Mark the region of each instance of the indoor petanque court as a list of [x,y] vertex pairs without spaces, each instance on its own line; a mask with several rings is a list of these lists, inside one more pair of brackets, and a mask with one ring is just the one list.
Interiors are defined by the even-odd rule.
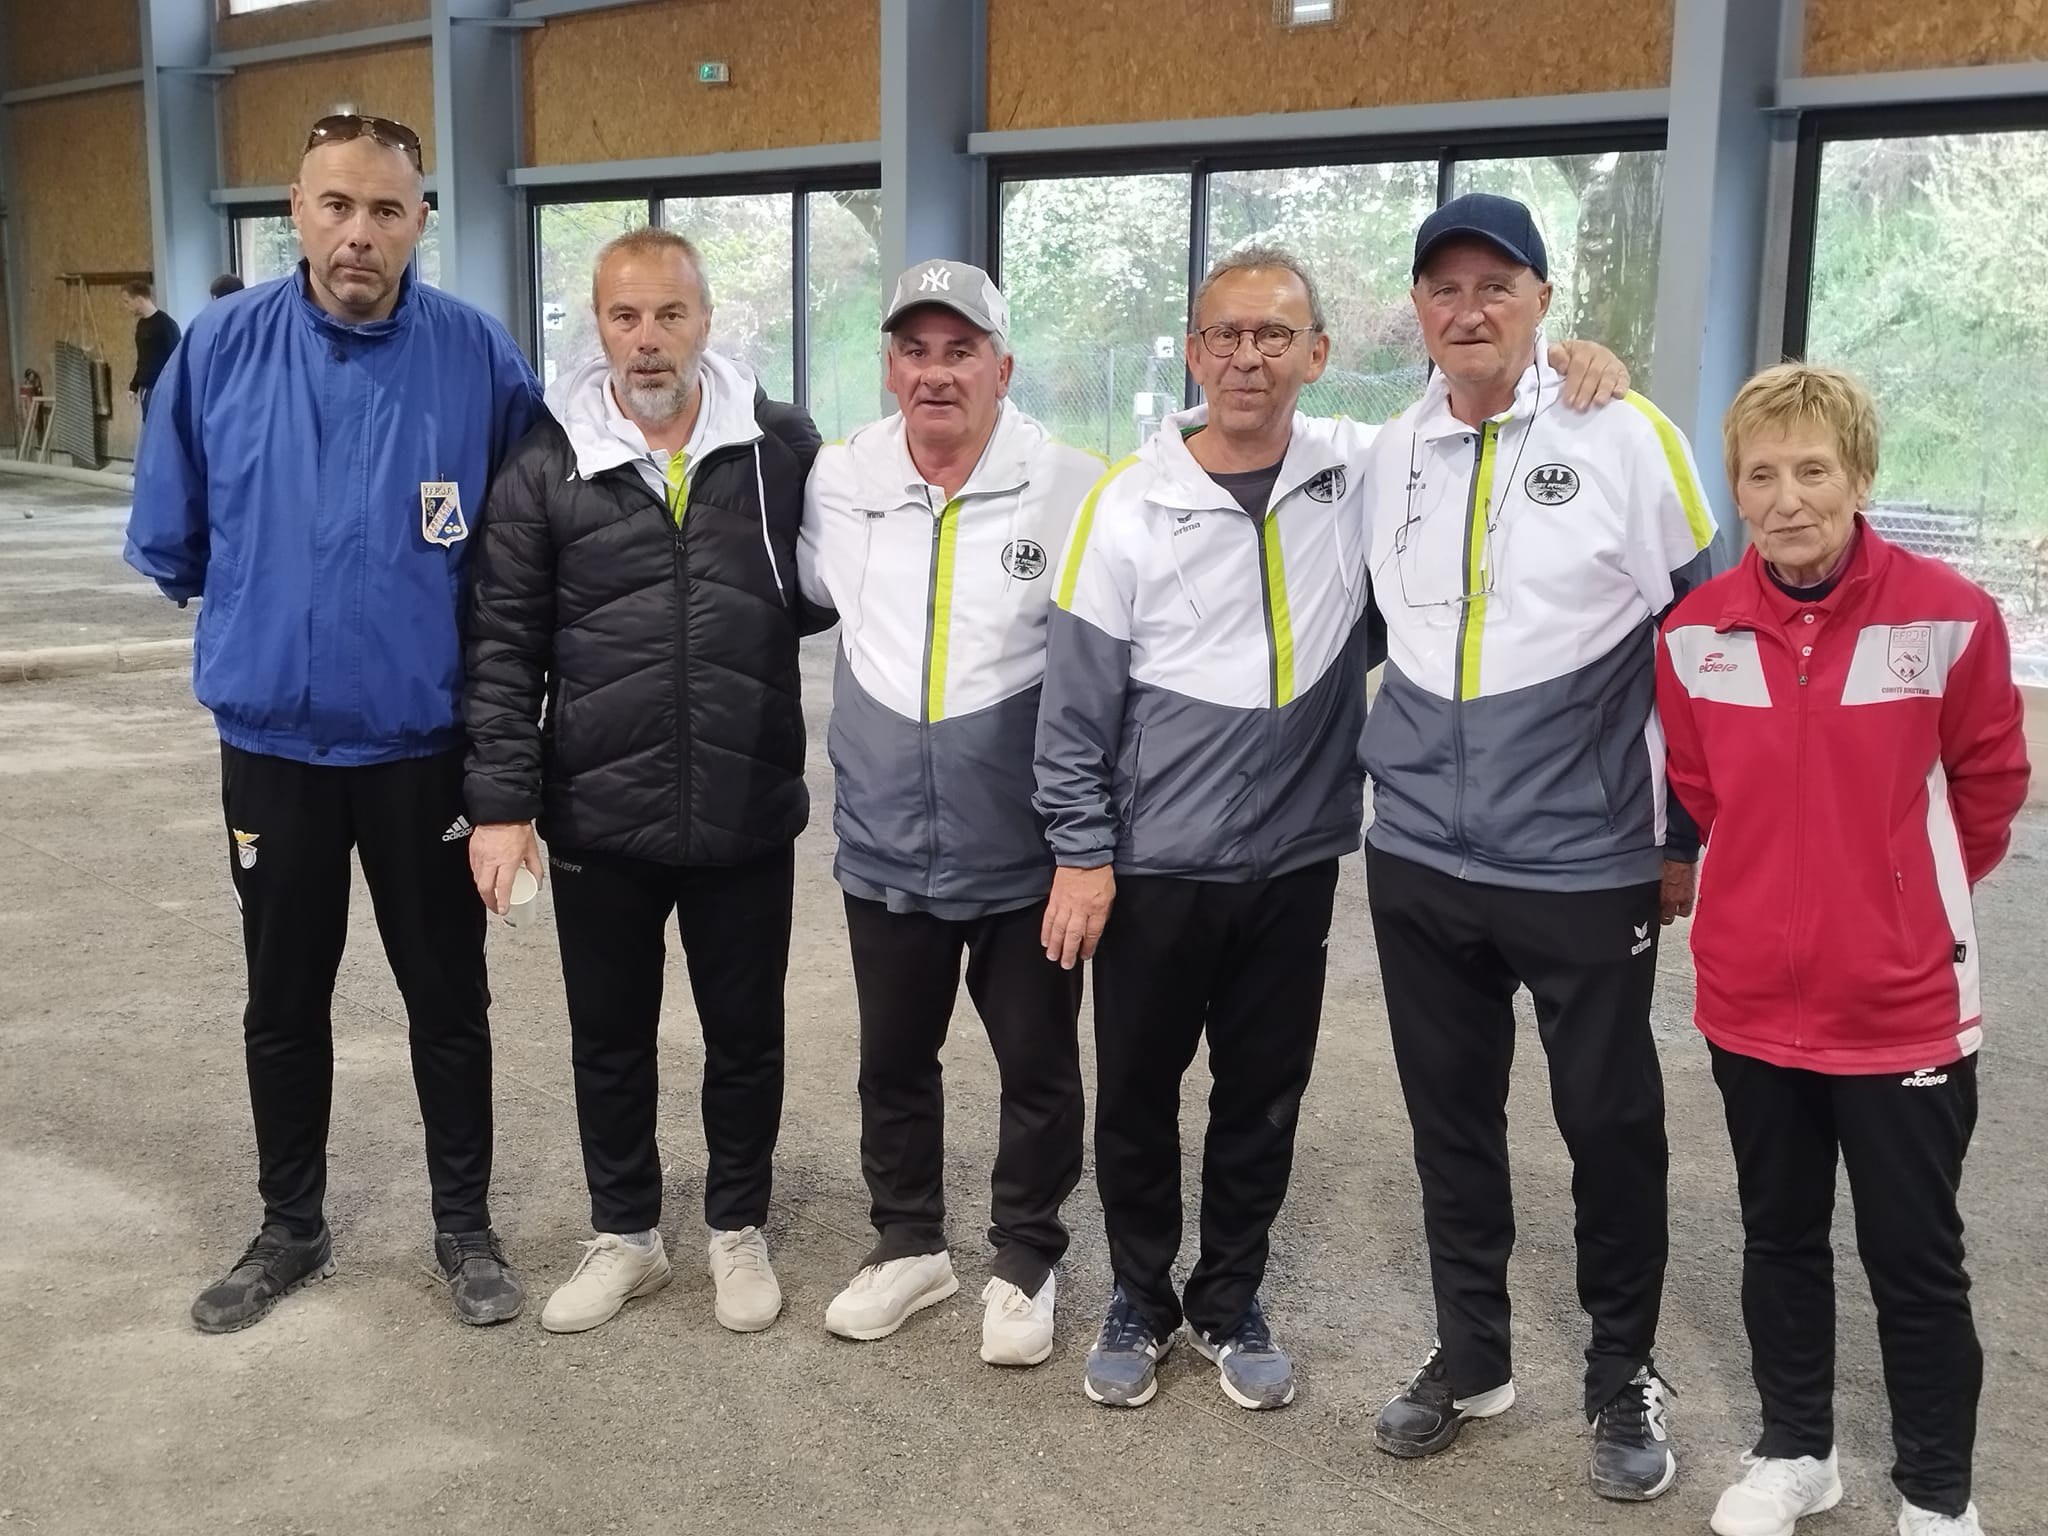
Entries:
[[[1995,0],[1560,0],[1544,11],[1448,0],[3,0],[0,90],[0,854],[0,1533],[1235,1532],[2009,1536],[2048,1531],[2048,958],[2041,951],[2048,792],[2026,772],[2048,734],[2048,406],[2029,278],[2048,189],[2048,17]],[[1418,984],[1407,860],[1487,932]],[[1487,1375],[1475,1253],[1506,1261],[1513,1405]],[[1612,1190],[1653,1185],[1659,1075],[1669,1203],[1616,1222]],[[1527,854],[1577,814],[1626,857]],[[1607,648],[1633,668],[1596,697],[1544,692]],[[1648,903],[1614,948],[1583,914],[1627,888]],[[1612,1298],[1668,1242],[1647,1322]],[[1511,1211],[1484,1171],[1502,1080]],[[1167,1328],[1147,1277],[1178,1198]],[[1071,914],[1082,988],[1040,954]],[[1596,1008],[1570,988],[1626,969],[1636,990]],[[1446,599],[1402,563],[1438,538]],[[1616,398],[1579,417],[1570,391],[1589,374]]]

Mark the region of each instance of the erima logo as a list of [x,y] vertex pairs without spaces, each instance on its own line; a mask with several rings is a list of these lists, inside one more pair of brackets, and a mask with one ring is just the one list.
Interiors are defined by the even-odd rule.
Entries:
[[1547,464],[1534,469],[1525,480],[1525,490],[1532,499],[1544,505],[1560,505],[1574,498],[1580,489],[1580,481],[1575,471],[1563,464]]
[[1739,664],[1725,660],[1725,652],[1711,652],[1704,657],[1698,670],[1699,674],[1720,673],[1733,673],[1739,670]]
[[1922,1068],[1901,1079],[1901,1086],[1912,1088],[1922,1088],[1939,1086],[1948,1082],[1948,1074],[1944,1072],[1935,1072],[1930,1069]]
[[1632,927],[1636,941],[1629,951],[1631,957],[1640,955],[1651,947],[1650,924],[1645,923]]
[[1176,517],[1173,532],[1174,537],[1201,529],[1202,523],[1190,512],[1183,512]]
[[1003,567],[1010,575],[1023,580],[1032,580],[1043,574],[1047,565],[1047,557],[1042,546],[1031,540],[1018,540],[1004,546],[1001,557]]
[[469,837],[474,830],[472,825],[464,815],[458,815],[455,821],[442,835],[441,839],[444,843],[456,841]]
[[1330,503],[1344,496],[1347,484],[1345,472],[1342,467],[1332,467],[1320,473],[1305,485],[1306,494],[1313,500],[1323,503]]
[[925,270],[921,277],[920,292],[950,292],[950,270],[935,266]]

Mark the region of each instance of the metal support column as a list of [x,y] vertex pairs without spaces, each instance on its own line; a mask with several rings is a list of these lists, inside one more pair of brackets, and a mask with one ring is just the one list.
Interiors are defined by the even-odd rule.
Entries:
[[968,137],[985,126],[985,0],[881,0],[881,267],[885,286],[912,262],[941,257],[987,264],[986,187],[980,163],[968,154]]
[[140,0],[143,92],[156,302],[184,325],[208,302],[210,282],[228,267],[228,225],[211,202],[211,192],[220,182],[216,85],[223,72],[210,67],[213,0]]
[[512,18],[510,0],[433,0],[431,16],[437,153],[436,175],[442,286],[500,319],[530,352],[533,344],[531,306],[526,299],[524,201],[511,176],[521,157],[520,37],[541,22]]
[[1663,197],[1653,392],[1660,406],[1693,442],[1707,490],[1724,529],[1735,538],[1735,518],[1718,451],[1721,415],[1755,364],[1767,231],[1774,124],[1766,109],[1775,96],[1784,7],[1795,0],[1677,0]]

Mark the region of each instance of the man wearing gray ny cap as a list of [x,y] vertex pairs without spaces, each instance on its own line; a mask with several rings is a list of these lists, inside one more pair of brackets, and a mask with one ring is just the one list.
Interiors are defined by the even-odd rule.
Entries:
[[1049,961],[1038,938],[1054,867],[1033,798],[1033,744],[1055,557],[1103,462],[1059,443],[1006,399],[1012,372],[1006,300],[981,268],[938,259],[904,272],[885,316],[886,384],[901,410],[822,450],[809,480],[797,560],[804,598],[837,611],[841,628],[828,747],[835,775],[836,876],[844,891],[861,1029],[862,1162],[879,1240],[857,1275],[827,1308],[827,1329],[846,1338],[876,1340],[958,1290],[944,1224],[941,1050],[965,965],[967,986],[995,1050],[1002,1091],[981,1357],[990,1364],[1035,1366],[1052,1350],[1055,1266],[1069,1242],[1058,1212],[1081,1174],[1085,1114],[1076,1038],[1082,974]]

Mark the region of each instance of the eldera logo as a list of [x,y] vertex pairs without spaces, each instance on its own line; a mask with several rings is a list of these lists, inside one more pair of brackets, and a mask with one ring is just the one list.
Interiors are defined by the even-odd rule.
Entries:
[[1739,670],[1738,664],[1727,660],[1724,652],[1716,651],[1706,654],[1697,670],[1700,675],[1715,673],[1733,673]]
[[1948,1082],[1948,1073],[1926,1068],[1922,1068],[1901,1079],[1901,1087],[1916,1088],[1936,1087]]

